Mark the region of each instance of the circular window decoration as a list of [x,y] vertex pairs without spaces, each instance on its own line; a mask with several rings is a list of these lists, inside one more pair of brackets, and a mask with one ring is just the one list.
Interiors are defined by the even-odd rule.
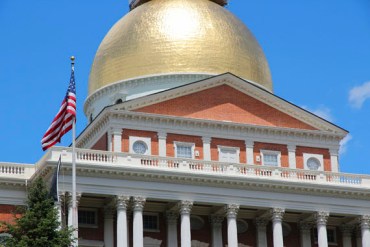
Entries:
[[191,216],[190,221],[191,226],[191,230],[200,230],[202,229],[204,225],[204,221],[201,217],[197,216]]
[[146,144],[142,141],[135,141],[133,145],[133,149],[134,153],[139,154],[145,154],[147,152],[148,148]]
[[316,158],[312,157],[308,159],[307,162],[307,166],[309,170],[317,170],[319,169],[321,165],[319,160]]
[[246,221],[242,220],[237,220],[237,232],[238,234],[247,232],[248,228],[248,223]]

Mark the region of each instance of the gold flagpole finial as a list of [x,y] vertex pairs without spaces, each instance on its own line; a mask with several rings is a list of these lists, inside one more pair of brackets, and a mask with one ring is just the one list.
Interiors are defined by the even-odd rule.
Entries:
[[70,58],[72,64],[74,64],[75,58],[76,57],[72,56]]

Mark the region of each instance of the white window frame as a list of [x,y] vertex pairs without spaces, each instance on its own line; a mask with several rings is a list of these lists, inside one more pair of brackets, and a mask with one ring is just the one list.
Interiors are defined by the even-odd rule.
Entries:
[[235,163],[240,163],[240,148],[236,147],[224,146],[219,145],[217,146],[218,148],[218,160],[221,161],[220,159],[221,155],[219,154],[221,154],[221,150],[223,149],[225,150],[229,150],[236,151],[237,157],[237,162]]
[[95,224],[88,224],[78,223],[79,227],[88,228],[98,228],[98,209],[96,208],[88,208],[80,207],[79,206],[78,211],[85,211],[94,212],[95,222]]
[[146,216],[155,216],[157,221],[157,229],[152,229],[144,228],[144,221],[143,224],[143,230],[146,232],[160,232],[159,225],[159,214],[157,213],[145,212],[144,214],[143,212],[143,217]]
[[280,151],[270,150],[262,150],[264,149],[260,150],[261,160],[261,165],[265,165],[264,162],[264,155],[277,155],[277,163],[276,167],[281,167],[281,153]]
[[304,153],[303,153],[304,169],[307,170],[314,171],[316,170],[310,170],[307,165],[307,163],[308,159],[312,158],[316,158],[320,163],[319,169],[317,170],[316,171],[324,171],[324,162],[323,155],[321,154]]
[[174,144],[174,149],[175,157],[178,158],[177,155],[177,150],[178,146],[182,146],[191,147],[191,153],[192,157],[189,159],[195,159],[195,143],[185,142],[181,142],[175,141]]
[[133,149],[134,143],[138,141],[140,141],[146,144],[147,148],[146,152],[142,155],[151,155],[151,138],[147,137],[141,137],[133,136],[129,136],[129,152],[135,154],[136,154]]

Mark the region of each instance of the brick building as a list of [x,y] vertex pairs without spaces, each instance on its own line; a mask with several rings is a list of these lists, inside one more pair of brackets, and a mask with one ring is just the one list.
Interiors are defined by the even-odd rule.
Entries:
[[[370,247],[370,176],[347,174],[339,172],[338,153],[341,140],[347,135],[347,131],[279,97],[274,94],[268,64],[260,46],[246,26],[223,7],[228,1],[194,0],[141,0],[130,2],[131,11],[114,25],[102,42],[96,54],[90,75],[88,93],[83,110],[90,122],[76,140],[77,180],[79,227],[79,246],[133,246],[137,247],[146,246],[249,246],[306,247],[313,246]],[[35,165],[0,163],[0,219],[10,220],[13,208],[24,203],[27,183],[39,175],[50,180],[60,155],[63,163],[58,193],[62,201],[71,190],[71,167],[72,153],[70,147],[52,147]],[[70,206],[60,204],[61,217],[70,224]]]

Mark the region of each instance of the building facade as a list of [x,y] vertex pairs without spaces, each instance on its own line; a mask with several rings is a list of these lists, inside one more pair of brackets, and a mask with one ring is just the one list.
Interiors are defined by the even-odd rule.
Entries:
[[[347,131],[275,95],[267,61],[260,46],[245,25],[223,7],[227,1],[193,0],[131,1],[131,11],[114,25],[102,42],[98,50],[90,73],[88,95],[83,109],[90,123],[76,140],[76,155],[79,229],[79,246],[133,247],[152,246],[213,246],[304,247],[317,246],[370,247],[370,176],[343,173],[339,172],[338,153],[341,140],[347,135]],[[71,205],[65,203],[71,191],[72,150],[68,147],[53,147],[35,164],[0,163],[0,219],[10,220],[13,208],[24,203],[28,183],[38,176],[50,180],[60,156],[63,164],[59,181],[60,211],[61,221],[71,225]]]

